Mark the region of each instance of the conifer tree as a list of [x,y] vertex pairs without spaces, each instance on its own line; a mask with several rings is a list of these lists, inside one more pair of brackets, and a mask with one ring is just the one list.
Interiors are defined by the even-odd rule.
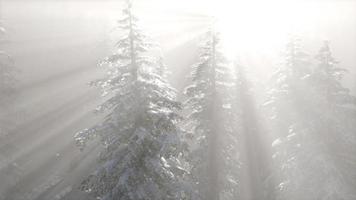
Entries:
[[276,161],[277,169],[276,173],[280,181],[277,187],[278,199],[288,199],[292,200],[303,199],[307,200],[320,199],[353,199],[350,188],[342,174],[342,169],[333,155],[337,152],[342,136],[340,132],[343,126],[338,125],[336,118],[332,116],[335,114],[335,106],[340,102],[350,102],[351,98],[347,93],[335,76],[344,70],[334,67],[335,61],[331,56],[328,46],[324,46],[320,51],[317,58],[320,62],[316,70],[312,71],[310,59],[306,54],[301,51],[298,40],[292,39],[288,45],[284,63],[274,77],[275,81],[275,85],[270,91],[270,100],[267,104],[272,110],[271,122],[275,125],[273,130],[276,135],[276,139],[272,145],[275,149],[275,153],[273,156]]
[[97,109],[108,112],[104,121],[90,129],[85,130],[76,134],[77,145],[83,146],[88,139],[99,136],[105,148],[100,157],[101,164],[95,173],[89,176],[82,184],[83,189],[91,193],[95,196],[107,200],[112,199],[119,200],[154,200],[189,199],[189,195],[186,191],[183,180],[187,173],[185,165],[181,158],[184,152],[184,145],[180,138],[181,129],[176,124],[182,119],[178,113],[181,108],[181,104],[175,100],[177,92],[172,88],[164,77],[165,69],[161,59],[150,56],[153,46],[138,27],[138,20],[132,12],[132,5],[128,0],[123,13],[123,18],[117,22],[124,35],[116,44],[116,48],[113,54],[107,58],[103,64],[107,69],[107,74],[105,78],[97,81],[94,84],[102,89],[104,95],[109,98]]
[[337,66],[339,63],[332,55],[331,49],[330,49],[328,41],[324,41],[324,43],[315,57],[318,62],[318,64],[313,74],[314,82],[315,87],[317,88],[320,94],[327,102],[331,106],[340,107],[344,107],[348,105],[356,105],[355,97],[350,94],[350,90],[346,88],[342,85],[341,81],[347,71],[345,68],[341,68]]
[[[312,84],[314,91],[313,113],[314,117],[313,121],[321,139],[323,149],[323,153],[327,155],[329,166],[327,169],[329,174],[324,175],[329,178],[325,180],[326,184],[332,184],[325,194],[330,199],[334,198],[341,199],[352,199],[356,198],[356,192],[351,188],[355,188],[356,172],[352,169],[356,169],[356,128],[354,124],[356,124],[356,97],[350,94],[350,90],[342,85],[342,80],[347,70],[338,66],[339,62],[333,57],[328,40],[324,42],[318,53],[315,57],[318,63],[312,75]],[[327,180],[332,179],[333,181]]]
[[200,48],[199,61],[193,67],[191,75],[192,80],[192,84],[185,89],[185,93],[187,97],[186,106],[190,111],[188,118],[190,131],[193,143],[191,150],[191,155],[192,175],[194,180],[196,195],[195,199],[213,200],[224,199],[236,199],[238,194],[238,173],[239,163],[237,145],[238,141],[235,133],[232,106],[233,102],[233,90],[234,82],[229,64],[227,60],[222,53],[217,34],[212,31],[207,33],[207,39]]
[[[301,182],[300,178],[305,176],[299,170],[303,169],[305,157],[301,152],[304,150],[299,142],[304,141],[310,130],[305,123],[303,114],[307,112],[304,106],[305,96],[308,87],[306,87],[311,72],[310,63],[310,58],[301,48],[299,39],[295,37],[291,37],[287,44],[282,62],[272,76],[272,85],[268,92],[268,101],[264,104],[270,111],[269,121],[272,126],[271,131],[275,139],[272,145],[275,150],[273,157],[275,161],[275,179],[277,180],[276,191],[277,199],[296,199],[299,192],[302,195],[307,194],[299,187],[306,183]],[[304,196],[299,199],[306,198]]]

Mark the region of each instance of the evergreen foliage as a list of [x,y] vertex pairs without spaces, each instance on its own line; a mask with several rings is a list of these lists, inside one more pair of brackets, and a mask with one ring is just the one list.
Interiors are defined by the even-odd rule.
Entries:
[[[319,62],[318,66],[313,69],[310,57],[301,50],[298,39],[294,38],[288,44],[284,62],[275,74],[274,79],[274,85],[269,93],[269,100],[265,105],[272,109],[271,121],[274,126],[273,131],[276,138],[272,145],[275,149],[274,157],[277,169],[276,174],[280,181],[277,187],[278,193],[278,199],[311,199],[344,199],[354,199],[353,193],[343,172],[350,172],[352,165],[348,164],[348,170],[345,171],[340,161],[340,155],[345,154],[351,156],[353,147],[349,144],[347,148],[341,148],[348,143],[347,137],[354,143],[355,134],[344,129],[351,126],[345,124],[337,113],[341,113],[340,106],[353,102],[354,98],[349,93],[347,89],[341,86],[340,78],[344,70],[335,66],[337,62],[332,57],[326,42],[316,57]],[[349,114],[354,113],[351,107],[342,106],[342,110],[349,109]]]
[[109,113],[102,123],[90,129],[77,133],[76,138],[78,145],[84,146],[87,140],[99,135],[105,148],[100,157],[101,165],[96,172],[83,182],[82,188],[95,196],[107,200],[111,199],[130,200],[149,200],[187,199],[189,194],[185,192],[184,178],[187,174],[186,165],[181,159],[185,150],[185,146],[180,137],[181,130],[177,125],[181,118],[179,114],[182,105],[176,100],[176,92],[169,84],[164,76],[165,70],[160,59],[151,56],[152,44],[147,42],[147,38],[138,27],[138,19],[132,12],[131,2],[127,2],[127,6],[123,11],[123,18],[118,21],[118,27],[124,32],[123,36],[116,44],[116,51],[101,64],[107,67],[107,77],[92,83],[102,89],[103,95],[109,97],[97,110]]
[[212,31],[207,33],[207,37],[200,49],[198,62],[192,68],[191,76],[192,84],[185,89],[185,94],[187,97],[185,104],[190,113],[187,117],[190,136],[192,140],[190,160],[192,167],[192,175],[196,185],[195,190],[197,195],[196,199],[236,199],[238,194],[238,170],[240,165],[238,155],[238,139],[236,133],[233,108],[234,98],[234,89],[235,83],[233,78],[230,64],[221,51],[221,46],[217,34]]

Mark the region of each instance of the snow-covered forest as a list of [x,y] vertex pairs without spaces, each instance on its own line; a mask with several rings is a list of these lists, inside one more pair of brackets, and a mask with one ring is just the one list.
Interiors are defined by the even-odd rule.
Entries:
[[219,1],[191,0],[0,0],[0,200],[267,200],[356,200],[356,1],[256,0]]

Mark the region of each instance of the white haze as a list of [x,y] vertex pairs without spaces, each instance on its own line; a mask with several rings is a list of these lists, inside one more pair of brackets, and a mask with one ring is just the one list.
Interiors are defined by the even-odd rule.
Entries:
[[[0,116],[10,117],[17,122],[13,132],[14,136],[0,142],[0,162],[14,163],[21,168],[20,183],[20,191],[12,191],[11,182],[5,171],[0,169],[0,194],[5,191],[22,194],[34,193],[43,184],[48,184],[52,179],[62,181],[54,190],[47,193],[35,194],[32,199],[46,199],[66,189],[68,185],[77,184],[91,169],[99,151],[95,146],[83,153],[74,145],[73,136],[75,132],[87,127],[98,120],[92,111],[100,100],[97,90],[89,87],[87,83],[102,75],[102,71],[97,68],[98,61],[109,54],[117,37],[113,28],[121,13],[121,1],[97,0],[86,1],[24,0],[0,0],[0,16],[7,31],[5,38],[6,42],[1,46],[15,59],[15,66],[21,71],[18,75],[18,96],[13,101],[14,109],[1,111]],[[334,55],[350,72],[345,78],[344,82],[356,95],[356,1],[304,1],[300,4],[295,1],[232,1],[219,1],[200,6],[206,2],[202,0],[141,0],[136,2],[142,25],[161,47],[167,64],[172,72],[170,80],[180,91],[185,87],[190,65],[196,61],[197,45],[200,36],[209,25],[211,17],[215,17],[219,28],[229,43],[226,51],[234,57],[236,52],[242,64],[249,67],[248,72],[253,75],[255,84],[261,89],[268,80],[269,73],[278,62],[287,34],[294,33],[300,35],[304,46],[311,55],[316,54],[323,40],[328,39],[331,43]],[[83,158],[90,151],[95,153]],[[236,11],[232,5],[237,6]]]

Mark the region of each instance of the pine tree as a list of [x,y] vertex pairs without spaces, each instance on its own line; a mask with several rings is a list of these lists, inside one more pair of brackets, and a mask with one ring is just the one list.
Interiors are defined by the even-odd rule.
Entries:
[[238,170],[239,166],[237,145],[237,139],[234,127],[233,112],[232,108],[233,100],[233,92],[234,82],[228,61],[223,55],[220,49],[219,40],[215,33],[212,31],[207,34],[207,39],[200,49],[199,59],[198,63],[193,66],[191,77],[193,83],[184,90],[187,97],[186,106],[190,111],[188,118],[191,137],[192,139],[191,155],[192,175],[194,180],[196,195],[195,199],[213,200],[224,199],[236,199],[238,194]]
[[109,111],[104,121],[100,124],[76,134],[76,141],[82,147],[88,139],[99,136],[105,148],[100,157],[102,163],[98,170],[82,183],[83,189],[102,199],[139,200],[155,200],[188,199],[189,195],[184,187],[183,180],[187,173],[185,164],[182,160],[185,146],[180,137],[181,130],[176,124],[182,119],[178,113],[181,108],[181,104],[175,100],[176,92],[168,83],[164,76],[164,69],[161,60],[151,56],[152,44],[147,42],[147,38],[139,28],[137,24],[138,20],[132,12],[131,2],[127,2],[127,6],[123,11],[123,19],[118,21],[119,28],[124,32],[124,36],[117,42],[115,52],[105,60],[104,65],[108,67],[107,75],[104,79],[96,81],[95,85],[103,89],[103,95],[108,96],[107,100],[99,107],[99,111]]
[[276,191],[277,199],[312,199],[311,197],[302,195],[309,195],[301,188],[310,186],[299,179],[306,177],[300,170],[305,170],[306,161],[311,157],[307,159],[304,151],[305,147],[299,143],[306,140],[311,129],[307,126],[303,114],[309,112],[305,106],[307,89],[307,83],[311,73],[310,62],[310,58],[301,48],[299,39],[293,36],[287,43],[283,61],[274,73],[272,77],[272,83],[271,88],[268,92],[268,101],[264,104],[270,111],[269,121],[272,126],[271,131],[275,139],[272,145],[275,150],[273,157],[275,161],[275,179],[277,180]]
[[350,90],[344,87],[341,82],[342,78],[347,71],[345,68],[336,67],[339,63],[332,55],[329,45],[329,41],[325,41],[315,58],[319,61],[318,65],[313,74],[314,79],[314,83],[324,99],[329,103],[329,106],[339,107],[347,105],[356,105],[355,97],[350,94]]
[[316,129],[320,135],[322,144],[324,148],[323,153],[327,155],[329,166],[325,171],[329,172],[326,176],[328,181],[325,185],[332,188],[327,190],[325,194],[329,199],[352,199],[356,198],[356,192],[351,188],[355,188],[356,172],[352,169],[356,169],[356,128],[354,124],[356,124],[356,98],[350,94],[350,90],[342,85],[342,80],[347,70],[338,66],[339,62],[333,57],[328,41],[326,40],[315,57],[318,63],[312,75],[312,84],[314,91],[314,100],[313,109],[315,119],[313,121]]
[[271,121],[274,125],[274,131],[278,137],[272,144],[276,151],[274,155],[278,169],[275,173],[279,175],[280,182],[278,186],[278,199],[303,199],[307,200],[318,199],[355,199],[350,192],[350,188],[342,174],[342,169],[334,155],[340,150],[343,136],[340,131],[345,127],[338,123],[337,116],[335,119],[335,113],[338,102],[349,102],[353,98],[345,93],[346,89],[342,88],[340,82],[335,79],[342,70],[333,66],[337,63],[331,56],[328,46],[324,46],[320,51],[317,57],[320,63],[316,69],[312,71],[310,60],[300,49],[297,41],[294,38],[288,45],[285,63],[275,76],[275,85],[270,92],[270,100],[268,104],[272,109],[274,114],[271,117]]

